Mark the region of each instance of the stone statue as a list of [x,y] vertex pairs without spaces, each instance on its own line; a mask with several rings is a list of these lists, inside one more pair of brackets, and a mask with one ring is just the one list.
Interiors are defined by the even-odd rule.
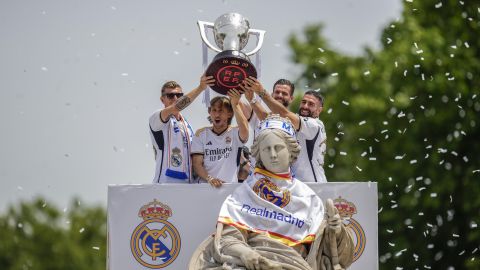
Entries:
[[189,270],[210,269],[238,269],[259,270],[280,269],[303,270],[336,270],[345,269],[350,266],[353,260],[354,246],[353,238],[343,224],[340,216],[332,201],[328,199],[325,207],[319,197],[304,183],[292,177],[289,170],[291,163],[294,162],[300,151],[300,147],[296,141],[293,127],[289,121],[276,115],[268,116],[261,124],[258,135],[252,146],[252,154],[257,161],[254,173],[226,199],[221,208],[215,234],[205,240],[193,254],[189,264]]

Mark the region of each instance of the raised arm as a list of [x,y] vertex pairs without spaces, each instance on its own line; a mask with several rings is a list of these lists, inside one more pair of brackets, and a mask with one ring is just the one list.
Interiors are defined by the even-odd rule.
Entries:
[[[268,113],[258,100],[254,97],[255,95],[253,89],[246,84],[240,84],[240,88],[244,91],[245,96],[250,105],[249,107],[257,116],[260,121],[264,119],[268,116]],[[245,107],[248,105],[244,105]]]
[[207,88],[207,86],[213,86],[215,80],[212,75],[207,77],[204,73],[201,78],[198,86],[188,93],[177,100],[176,102],[162,110],[160,114],[160,117],[163,122],[167,119],[172,115],[178,114],[178,113],[190,105],[201,92]]
[[248,123],[248,122],[244,114],[240,105],[240,101],[241,93],[237,90],[234,89],[230,90],[228,94],[230,98],[235,117],[239,128],[239,134],[240,140],[244,143],[248,141],[249,132]]
[[254,77],[249,77],[244,80],[245,88],[246,90],[250,90],[256,93],[265,103],[270,109],[273,113],[278,114],[282,117],[289,118],[293,125],[296,130],[298,130],[300,126],[300,119],[298,115],[288,110],[288,108],[284,106],[279,102],[274,99],[265,89],[261,83]]

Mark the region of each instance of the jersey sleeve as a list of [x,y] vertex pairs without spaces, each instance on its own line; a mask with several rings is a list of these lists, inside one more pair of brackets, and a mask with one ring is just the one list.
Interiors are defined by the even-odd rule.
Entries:
[[[307,140],[312,139],[316,136],[317,133],[320,129],[320,136],[324,136],[326,139],[325,129],[323,123],[318,119],[307,117],[299,116],[300,120],[300,128],[298,132],[303,134]],[[319,138],[322,140],[323,142],[323,138]]]
[[153,131],[157,131],[161,130],[164,126],[168,124],[168,119],[167,122],[163,122],[160,118],[160,114],[161,110],[155,112],[150,116],[149,120],[149,124],[151,128]]
[[204,145],[203,138],[205,137],[204,134],[205,131],[201,132],[196,132],[198,133],[194,136],[193,137],[192,141],[191,152],[190,154],[204,154]]

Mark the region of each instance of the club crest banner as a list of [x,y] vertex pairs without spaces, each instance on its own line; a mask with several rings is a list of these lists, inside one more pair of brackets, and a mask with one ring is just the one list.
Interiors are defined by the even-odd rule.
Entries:
[[[237,188],[243,184],[225,184],[221,189],[215,189],[206,184],[148,184],[144,185],[110,185],[108,189],[108,241],[107,268],[111,270],[144,269],[186,269],[191,256],[200,243],[213,233],[224,201]],[[330,183],[306,183],[324,203],[327,198],[332,199],[344,219],[344,223],[354,237],[355,245],[354,262],[349,269],[355,270],[366,269],[378,269],[377,183]],[[284,213],[292,199],[292,194],[287,194],[267,181],[257,181],[252,187],[252,192],[273,202],[277,214],[269,213],[267,208],[253,207],[248,210],[252,214],[275,215],[277,221],[289,222],[297,229],[303,220],[298,212]]]

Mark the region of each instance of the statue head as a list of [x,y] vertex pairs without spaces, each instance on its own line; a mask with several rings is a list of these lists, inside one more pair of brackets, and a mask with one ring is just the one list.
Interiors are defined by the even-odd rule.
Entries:
[[251,148],[252,154],[256,160],[256,167],[262,168],[275,173],[280,173],[287,172],[290,166],[298,157],[301,148],[296,139],[294,132],[293,126],[288,119],[282,118],[277,115],[271,115],[261,122],[258,135],[255,139]]

